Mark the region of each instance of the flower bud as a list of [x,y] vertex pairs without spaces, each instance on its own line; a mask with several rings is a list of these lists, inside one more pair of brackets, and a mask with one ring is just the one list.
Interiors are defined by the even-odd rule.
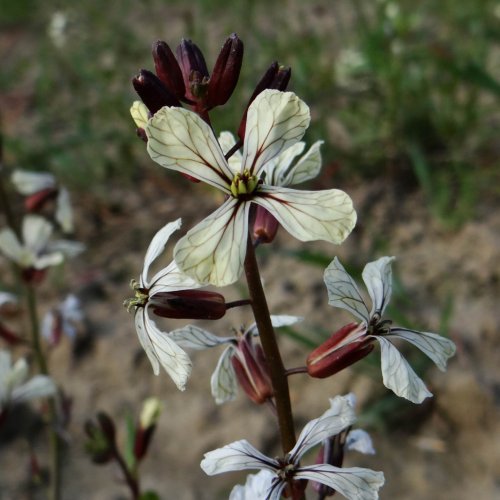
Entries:
[[326,378],[342,370],[368,355],[374,349],[373,338],[366,335],[366,327],[364,324],[350,323],[336,332],[325,342],[310,353],[306,361],[307,371],[310,376],[316,378]]
[[247,335],[239,341],[235,355],[231,359],[231,361],[237,378],[240,385],[250,399],[257,404],[263,404],[269,399],[273,397],[273,390],[269,375],[269,370],[262,347],[258,344],[253,344],[251,336]]
[[177,58],[183,76],[185,87],[185,97],[194,102],[198,101],[200,97],[204,95],[207,89],[209,78],[209,74],[203,54],[197,46],[190,40],[182,39],[176,50]]
[[133,79],[132,81],[134,88],[139,96],[152,114],[154,114],[160,109],[165,106],[173,106],[180,107],[180,103],[176,97],[171,93],[160,79],[150,71],[145,70],[141,70],[138,76]]
[[144,401],[142,409],[140,415],[140,427],[143,429],[156,425],[157,422],[162,412],[163,408],[163,404],[159,399],[154,397],[150,397]]
[[198,290],[182,290],[184,291],[166,292],[155,293],[149,302],[154,314],[158,316],[179,319],[219,319],[225,315],[226,309],[225,299],[221,294],[214,292]]
[[103,464],[112,460],[116,452],[115,433],[114,423],[108,415],[100,411],[97,416],[97,424],[90,420],[86,421],[84,428],[86,433],[89,438],[85,445],[85,449],[90,455],[93,462],[99,464]]
[[26,197],[24,201],[24,204],[27,212],[37,212],[42,209],[46,202],[53,200],[57,197],[58,189],[54,187],[50,187],[52,188],[47,188],[32,194]]
[[253,235],[256,243],[271,243],[274,239],[277,233],[279,227],[279,223],[273,215],[260,205],[256,207],[256,212],[253,227]]
[[158,41],[153,44],[152,53],[155,65],[155,70],[158,77],[165,85],[168,89],[177,99],[182,100],[184,97],[186,89],[182,72],[178,62],[170,48],[164,41]]
[[207,110],[216,106],[225,104],[233,92],[238,80],[241,68],[244,50],[243,44],[236,34],[233,33],[225,42],[220,52],[211,75],[207,91],[206,104]]

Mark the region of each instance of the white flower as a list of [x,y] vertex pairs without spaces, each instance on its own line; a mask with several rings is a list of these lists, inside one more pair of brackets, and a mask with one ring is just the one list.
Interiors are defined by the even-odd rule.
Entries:
[[0,351],[0,410],[5,408],[10,405],[27,401],[32,399],[54,395],[56,392],[56,387],[53,381],[50,377],[43,375],[37,375],[28,380],[28,368],[25,358],[18,359],[16,363],[12,366],[10,354],[6,351]]
[[273,473],[266,478],[261,478],[266,487],[264,496],[258,498],[269,500],[279,500],[287,483],[293,480],[307,479],[323,484],[337,491],[348,499],[367,500],[374,500],[378,498],[378,491],[384,482],[383,473],[361,468],[339,468],[328,464],[300,465],[301,458],[308,450],[322,442],[329,437],[339,433],[355,421],[354,410],[347,397],[337,397],[332,400],[330,408],[319,418],[311,421],[306,425],[300,434],[294,448],[282,459],[271,458],[264,455],[245,440],[237,441],[216,450],[206,453],[201,465],[202,469],[209,475],[232,471],[252,469],[267,470]]
[[74,294],[69,294],[62,303],[52,310],[48,311],[43,318],[41,329],[42,335],[51,342],[57,343],[61,335],[64,334],[73,340],[77,334],[78,326],[82,323],[84,316],[79,299]]
[[325,271],[324,278],[327,287],[330,305],[347,310],[363,321],[356,337],[346,337],[345,342],[339,344],[336,349],[368,337],[376,338],[381,347],[381,365],[384,385],[398,395],[419,404],[427,397],[432,396],[421,379],[416,374],[392,343],[393,339],[403,339],[416,346],[434,362],[441,371],[445,371],[448,358],[454,355],[456,348],[452,341],[433,333],[416,331],[404,328],[391,326],[392,320],[383,319],[384,310],[390,300],[392,289],[392,275],[391,264],[395,257],[383,257],[375,261],[368,263],[363,270],[362,276],[372,302],[371,310],[363,298],[355,282],[336,257]]
[[22,242],[20,242],[14,231],[10,228],[5,228],[0,231],[0,251],[8,258],[24,269],[33,268],[39,270],[52,266],[60,264],[67,257],[74,257],[84,250],[84,246],[77,242],[65,240],[50,241],[53,231],[53,227],[47,220],[40,216],[36,215],[28,215],[23,218],[22,227]]
[[155,323],[149,316],[148,309],[150,305],[150,301],[157,293],[171,292],[199,288],[200,285],[180,271],[174,261],[154,275],[152,279],[147,279],[150,266],[163,250],[171,234],[181,226],[181,218],[173,222],[169,223],[159,230],[153,238],[147,250],[143,269],[138,283],[133,282],[133,287],[136,293],[135,298],[126,301],[127,308],[135,307],[135,325],[140,342],[146,353],[151,363],[155,374],[159,374],[161,365],[169,375],[180,390],[184,390],[192,368],[191,360],[185,351],[180,347],[165,333],[159,330]]
[[178,107],[164,107],[151,118],[145,128],[148,139],[147,149],[152,159],[161,165],[188,175],[220,189],[228,197],[223,205],[187,233],[177,244],[174,250],[174,257],[181,270],[201,283],[222,286],[235,282],[242,272],[246,251],[250,204],[255,203],[269,211],[289,233],[301,241],[323,240],[339,244],[350,234],[357,220],[350,197],[341,190],[300,191],[270,184],[275,176],[276,158],[300,141],[310,121],[309,108],[294,93],[266,89],[253,101],[248,110],[241,166],[235,171],[234,162],[228,163],[209,125],[193,112]]
[[[190,325],[171,331],[169,337],[176,342],[179,346],[196,350],[201,350],[226,344],[228,345],[221,355],[217,364],[216,368],[211,377],[211,391],[216,403],[221,404],[236,399],[238,383],[235,371],[232,363],[232,359],[235,355],[240,359],[241,365],[249,371],[248,377],[251,382],[252,378],[251,369],[247,367],[245,356],[238,348],[239,344],[246,338],[258,335],[258,331],[255,322],[243,332],[230,337],[220,337],[196,326]],[[294,324],[304,319],[299,317],[282,315],[278,316],[271,315],[272,324],[275,328]]]

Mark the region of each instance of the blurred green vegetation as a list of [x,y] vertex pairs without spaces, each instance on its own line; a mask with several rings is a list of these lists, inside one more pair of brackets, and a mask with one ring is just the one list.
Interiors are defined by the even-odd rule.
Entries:
[[105,193],[110,182],[129,182],[141,175],[138,166],[151,164],[141,142],[136,138],[128,110],[134,96],[130,81],[139,68],[153,68],[149,45],[160,38],[174,47],[181,37],[191,38],[203,49],[210,68],[225,37],[234,30],[245,43],[244,68],[235,94],[224,109],[213,112],[213,123],[217,129],[235,129],[254,84],[273,59],[292,67],[292,87],[313,109],[313,122],[306,140],[325,139],[323,183],[332,184],[330,176],[340,177],[343,182],[384,176],[404,191],[418,186],[425,192],[431,212],[453,227],[474,216],[475,201],[498,180],[498,140],[494,125],[499,121],[500,71],[499,29],[500,10],[495,0],[432,1],[356,0],[281,1],[247,0],[229,3],[218,0],[168,1],[154,0],[117,0],[107,3],[91,0],[74,3],[59,1],[3,0],[0,12],[0,50],[3,65],[0,74],[0,99],[7,163],[29,169],[50,169],[75,187]]

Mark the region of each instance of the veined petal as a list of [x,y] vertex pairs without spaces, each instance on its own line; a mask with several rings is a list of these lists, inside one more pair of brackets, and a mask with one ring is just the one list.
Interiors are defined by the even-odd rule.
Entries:
[[[274,328],[279,328],[285,326],[289,326],[300,322],[305,319],[302,317],[287,315],[271,315],[271,323]],[[245,334],[250,333],[255,336],[259,334],[256,323],[254,323],[249,326],[245,332]]]
[[[270,185],[279,186],[289,185],[284,183],[292,163],[297,156],[303,152],[305,145],[304,141],[299,141],[286,149],[271,161],[267,162],[263,167],[261,171],[261,177],[263,177],[265,183]],[[264,177],[262,172],[266,172]]]
[[174,257],[180,269],[201,284],[212,284],[216,286],[224,286],[235,282],[239,277],[243,269],[247,240],[249,203],[242,202],[230,197],[222,206],[189,231],[177,244],[174,250]]
[[28,365],[25,358],[19,358],[14,364],[7,377],[6,381],[6,385],[12,389],[23,384],[28,377]]
[[280,175],[281,180],[278,185],[285,186],[298,184],[314,178],[318,175],[321,169],[322,163],[320,148],[324,141],[316,141],[310,148],[294,165],[282,169],[279,175]]
[[207,475],[214,475],[227,472],[251,469],[266,469],[272,472],[276,471],[279,467],[277,460],[268,457],[264,455],[255,448],[246,440],[240,440],[205,454],[200,466]]
[[403,328],[391,328],[390,333],[385,337],[394,337],[404,339],[417,347],[432,360],[441,371],[445,371],[446,369],[447,360],[455,354],[456,350],[456,346],[451,340],[436,334],[428,332],[420,332]]
[[46,189],[56,187],[56,182],[55,177],[49,173],[44,173],[20,170],[16,170],[12,173],[11,180],[18,192],[23,195],[30,195]]
[[[237,485],[231,490],[229,500],[255,500],[266,499],[268,498],[267,493],[274,479],[276,479],[276,475],[265,469],[256,474],[248,474],[245,486]],[[275,497],[279,500],[280,497]]]
[[60,264],[64,261],[64,256],[62,252],[53,252],[51,253],[45,254],[39,257],[37,256],[31,264],[35,269],[42,270],[52,266],[56,266]]
[[148,139],[147,150],[153,160],[164,167],[181,172],[220,189],[226,193],[230,194],[230,185],[233,178],[233,174],[226,161],[223,153],[209,125],[193,112],[177,107],[163,107],[151,118],[145,128]]
[[347,272],[336,256],[324,272],[324,280],[327,288],[329,300],[329,305],[347,310],[362,320],[368,325],[370,321],[370,314],[362,296],[355,282]]
[[216,404],[222,404],[235,399],[238,391],[238,384],[235,372],[231,360],[234,353],[234,347],[230,345],[224,351],[219,359],[216,367],[211,377],[211,393],[215,400]]
[[61,187],[58,194],[57,199],[55,215],[55,219],[59,224],[63,232],[68,233],[72,233],[74,229],[73,222],[73,210],[71,204],[69,192],[66,188]]
[[381,344],[381,366],[384,385],[391,390],[397,395],[405,398],[414,403],[420,403],[426,398],[432,396],[421,379],[417,375],[408,363],[395,347],[389,341],[382,337],[376,336],[377,341]]
[[41,397],[53,396],[57,390],[55,383],[50,377],[42,375],[36,375],[26,383],[13,389],[11,396],[13,402],[19,403]]
[[311,241],[322,240],[337,244],[343,243],[354,227],[356,222],[356,213],[353,207],[351,198],[341,190],[302,191],[285,188],[262,185],[253,201],[267,209],[291,235],[302,241]]
[[361,429],[354,429],[349,432],[346,438],[346,449],[350,450],[354,450],[364,454],[375,454],[375,449],[374,449],[372,440],[369,434],[365,431]]
[[[223,152],[227,154],[236,143],[234,135],[227,131],[222,131],[219,136],[218,141]],[[233,153],[231,157],[227,160],[231,171],[235,174],[241,171],[242,155],[239,150]]]
[[362,275],[372,302],[372,308],[370,317],[377,313],[381,316],[390,300],[392,291],[392,272],[391,265],[396,257],[382,257],[375,261],[367,264],[364,269]]
[[172,261],[167,267],[159,271],[150,281],[150,295],[162,292],[172,292],[184,290],[196,289],[201,287],[201,285],[193,279],[182,272],[178,267],[175,261]]
[[131,115],[137,127],[141,128],[145,128],[149,119],[149,113],[148,109],[145,104],[141,101],[134,101],[130,109]]
[[40,216],[34,215],[28,215],[23,218],[22,228],[22,232],[24,244],[36,254],[40,253],[44,249],[45,249],[53,231],[53,226],[47,220]]
[[[141,286],[147,287],[149,286],[149,282],[147,278],[149,268],[152,263],[160,254],[164,249],[171,235],[181,227],[181,220],[180,218],[175,221],[168,223],[155,234],[146,252],[143,270],[141,274]],[[151,281],[154,282],[158,281],[157,276]]]
[[334,435],[338,434],[356,420],[354,409],[348,397],[344,396],[338,396],[330,400],[331,406],[322,416],[307,423],[298,438],[297,442],[293,448],[289,453],[291,463],[297,463],[305,452],[317,444]]
[[174,330],[169,333],[170,337],[179,345],[185,348],[189,348],[197,350],[201,350],[232,342],[234,341],[234,337],[219,337],[206,330],[193,325],[189,325],[175,330]]
[[0,231],[0,251],[8,258],[17,263],[22,264],[25,259],[30,260],[31,252],[27,252],[22,246],[13,230],[9,228],[5,228]]
[[383,473],[363,468],[338,468],[328,464],[317,464],[298,468],[294,475],[294,479],[307,479],[321,483],[337,491],[348,499],[365,500],[378,500],[378,491],[383,485],[385,480]]
[[281,92],[277,90],[266,89],[257,96],[248,109],[243,154],[243,167],[258,177],[267,162],[271,161],[292,145],[301,140],[310,122],[310,114],[308,106],[292,92]]
[[156,326],[155,322],[148,317],[147,308],[137,308],[135,315],[135,323],[140,342],[145,351],[152,365],[155,375],[159,374],[159,366],[161,365],[172,379],[180,391],[185,390],[186,383],[191,373],[192,365],[190,358],[185,351],[169,338],[168,334],[160,331]]

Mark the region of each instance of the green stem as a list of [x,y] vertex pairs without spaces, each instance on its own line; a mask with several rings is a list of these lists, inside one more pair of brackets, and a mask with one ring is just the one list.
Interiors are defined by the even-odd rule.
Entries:
[[[57,412],[55,397],[48,400],[49,439],[50,443],[50,486],[48,496],[49,500],[59,500],[61,487],[60,466],[60,445],[57,433]],[[48,365],[40,341],[40,332],[36,300],[36,294],[33,286],[29,284],[25,285],[31,329],[31,336],[32,346],[35,357],[40,373],[49,377]]]
[[262,285],[254,248],[249,234],[247,245],[247,251],[245,261],[245,272],[254,315],[261,342],[270,370],[270,376],[273,388],[282,447],[284,454],[288,453],[296,443],[295,431],[290,399],[287,375],[280,353],[273,327],[264,291]]

